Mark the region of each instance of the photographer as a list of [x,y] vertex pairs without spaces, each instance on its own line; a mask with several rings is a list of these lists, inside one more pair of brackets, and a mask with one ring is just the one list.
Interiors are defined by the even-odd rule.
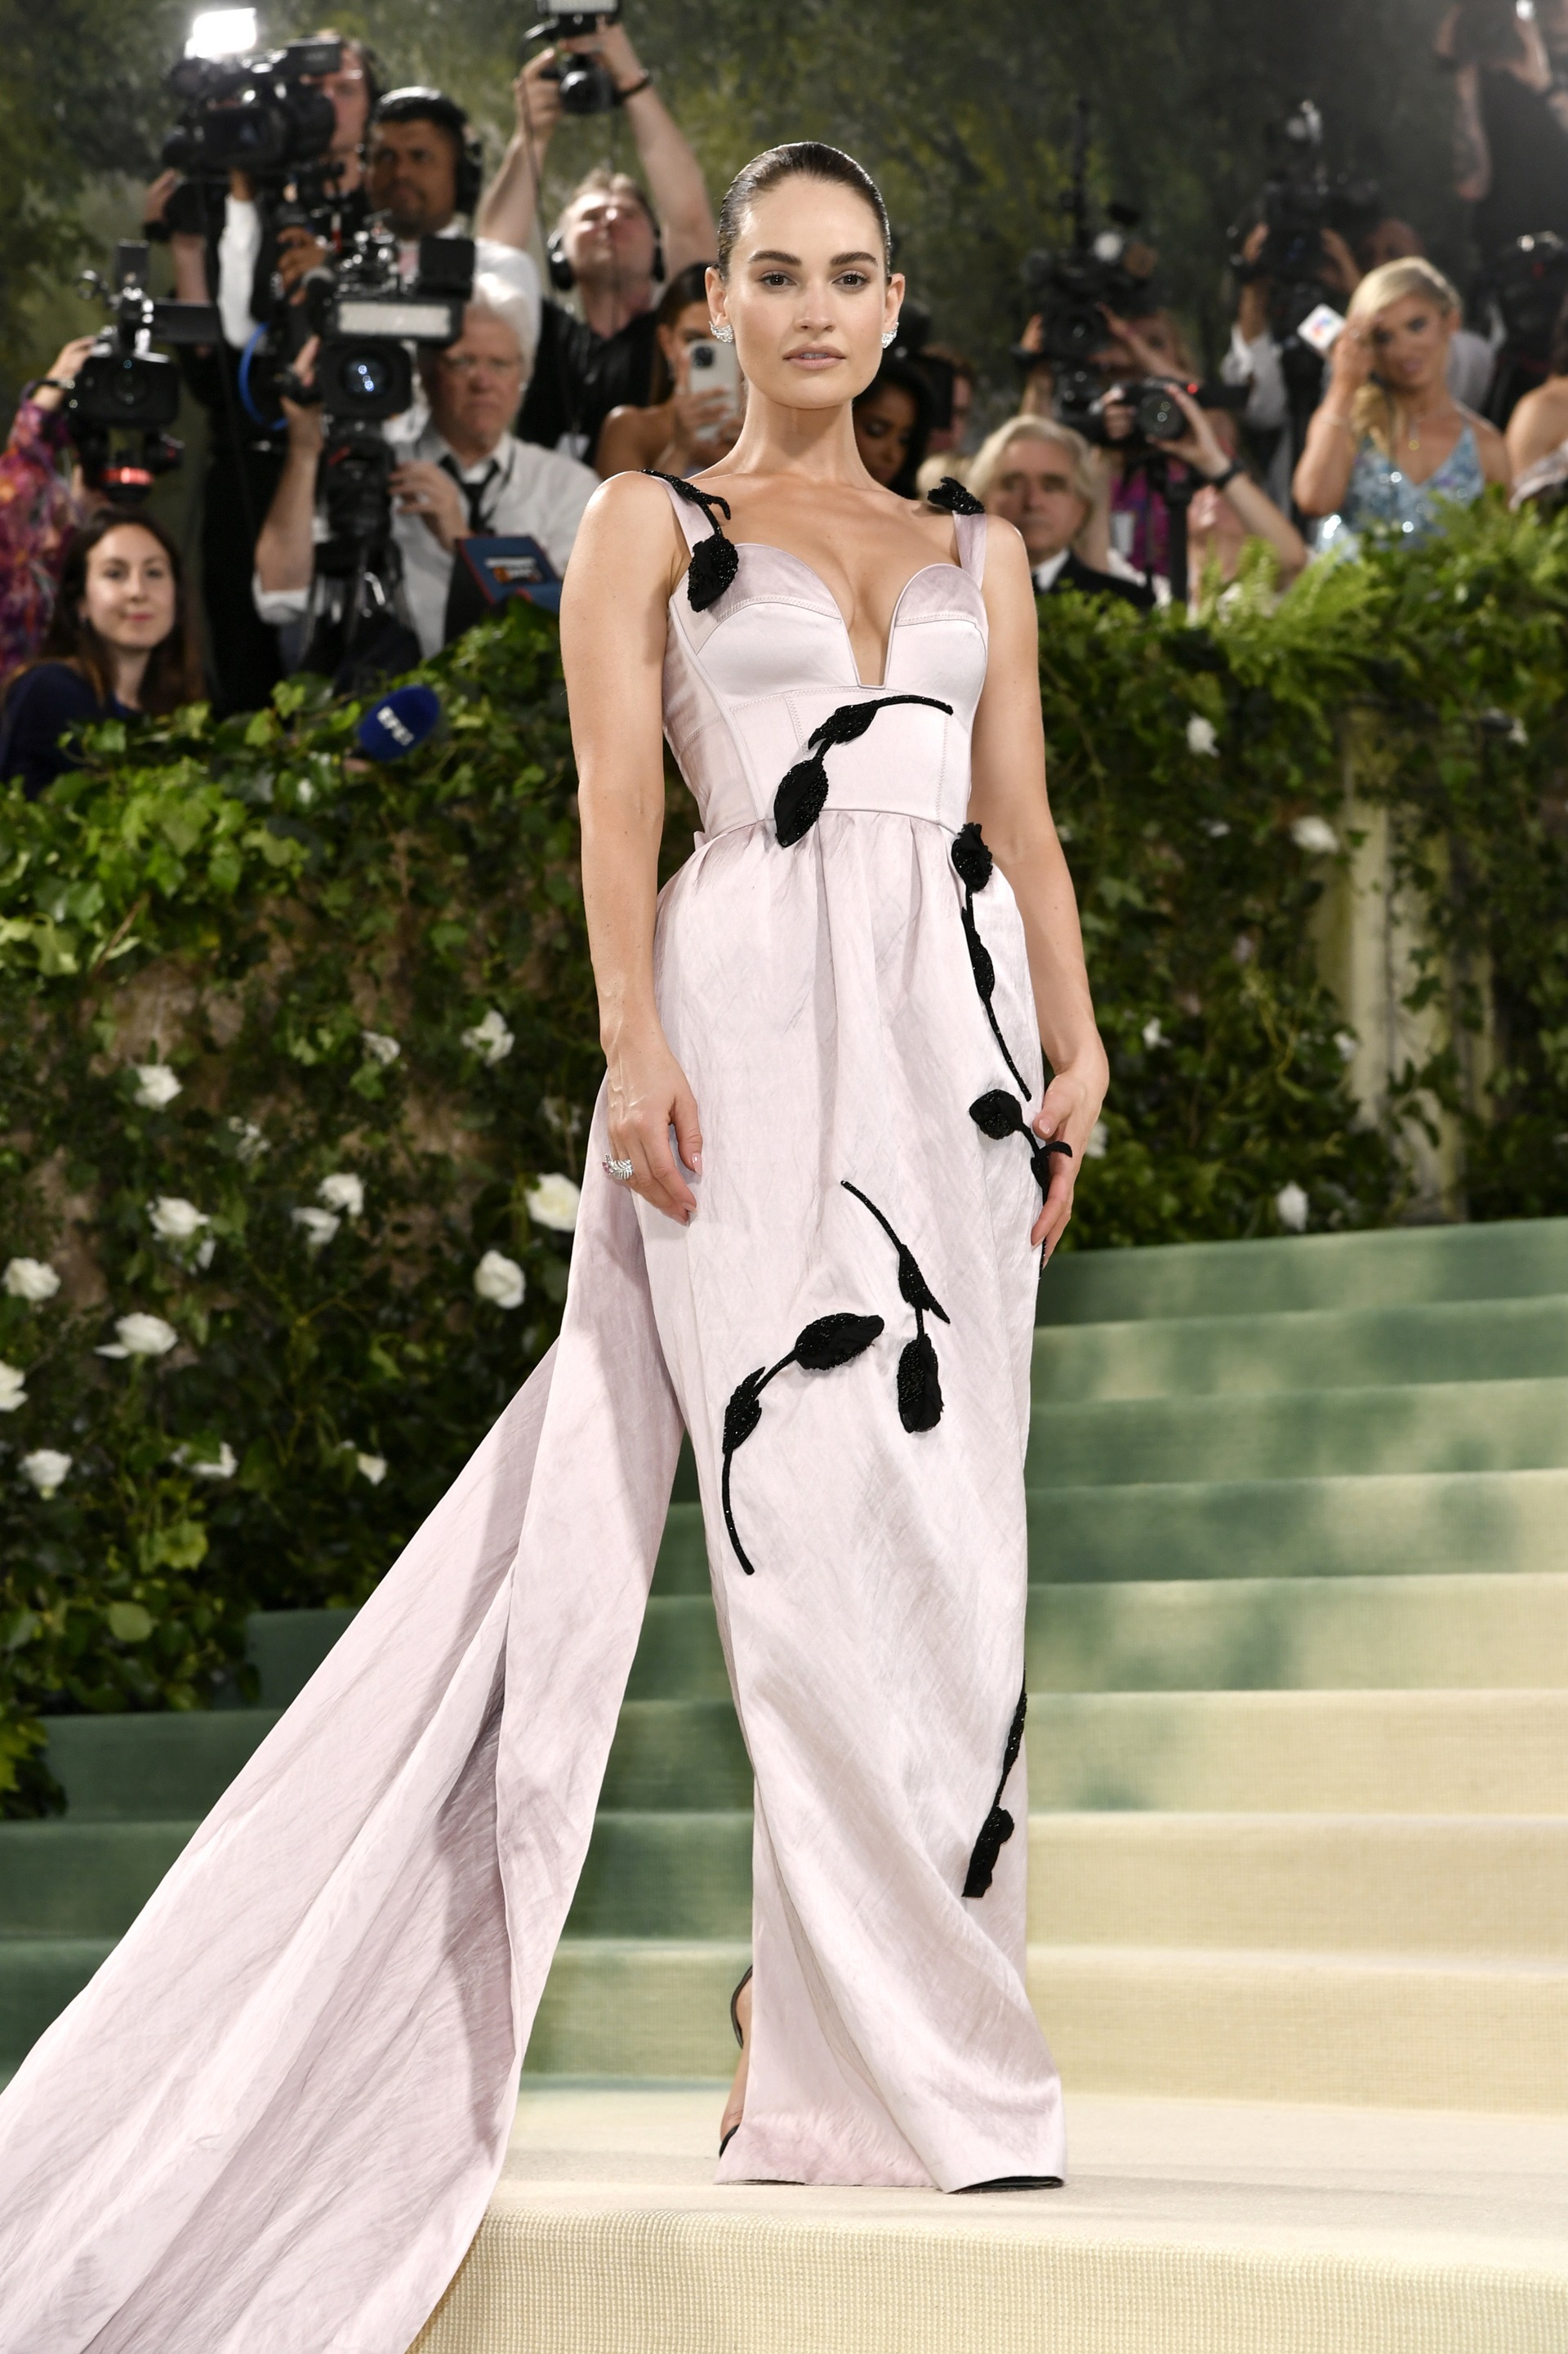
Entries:
[[0,680],[37,652],[54,612],[58,565],[68,536],[83,518],[87,498],[59,470],[59,455],[68,447],[64,407],[66,390],[93,347],[92,335],[73,338],[61,350],[47,376],[25,387],[0,463]]
[[[536,543],[558,575],[564,574],[581,515],[598,483],[591,472],[573,460],[522,441],[509,430],[526,381],[529,355],[527,308],[513,287],[482,276],[464,315],[462,335],[448,348],[420,353],[420,369],[429,403],[429,422],[389,479],[395,507],[391,533],[400,556],[405,596],[420,656],[429,657],[447,641],[447,616],[457,545],[468,535],[527,536]],[[258,610],[273,625],[298,623],[308,612],[320,529],[316,514],[317,472],[323,439],[321,408],[287,402],[289,441],[283,474],[257,546],[255,591]],[[315,351],[307,345],[299,371],[307,376]]]
[[1081,594],[1108,596],[1146,610],[1154,607],[1156,594],[1110,549],[1107,526],[1110,468],[1079,433],[1047,418],[1023,413],[1006,421],[987,439],[968,471],[968,486],[989,513],[1014,524],[1024,541],[1037,593],[1053,594],[1074,588]]
[[593,37],[565,41],[532,58],[514,83],[517,127],[477,218],[481,233],[524,248],[534,228],[546,154],[563,117],[560,73],[572,57],[598,58],[625,110],[650,194],[627,175],[601,166],[583,178],[562,211],[549,242],[552,283],[579,295],[580,319],[553,299],[545,302],[533,375],[518,429],[524,439],[593,461],[603,421],[617,406],[646,407],[652,398],[656,349],[655,285],[716,251],[716,228],[696,158],[658,96],[621,24],[612,23]]
[[739,431],[743,406],[725,390],[694,389],[691,356],[694,346],[711,342],[710,307],[705,292],[706,263],[695,262],[673,276],[656,312],[661,381],[654,385],[655,398],[647,407],[621,406],[611,411],[600,431],[598,470],[606,477],[618,472],[651,469],[684,477],[702,472],[729,451]]
[[55,610],[38,658],[10,681],[0,714],[0,779],[20,780],[27,798],[34,798],[71,765],[71,739],[79,726],[108,717],[168,712],[200,696],[200,681],[186,628],[180,556],[169,534],[154,520],[106,508],[73,535],[66,549]]
[[1236,451],[1234,421],[1229,412],[1206,413],[1181,386],[1171,384],[1168,391],[1188,424],[1185,434],[1160,442],[1160,448],[1202,479],[1188,512],[1189,604],[1195,610],[1215,582],[1223,588],[1235,580],[1248,542],[1261,542],[1272,549],[1284,587],[1303,570],[1309,557],[1306,544],[1291,521],[1255,482]]
[[1462,0],[1444,18],[1434,45],[1438,66],[1453,73],[1455,81],[1455,181],[1457,195],[1474,207],[1471,224],[1485,263],[1520,237],[1550,231],[1568,239],[1568,95],[1558,76],[1565,33],[1563,0],[1543,0],[1531,15],[1523,13],[1510,0]]

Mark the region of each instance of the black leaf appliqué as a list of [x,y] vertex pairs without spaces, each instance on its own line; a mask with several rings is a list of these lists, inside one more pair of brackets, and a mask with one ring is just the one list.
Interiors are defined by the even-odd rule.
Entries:
[[983,841],[980,826],[972,820],[964,825],[951,845],[951,860],[966,893],[960,915],[976,988],[998,1047],[1024,1100],[1031,1093],[1008,1048],[994,1011],[995,968],[993,960],[980,936],[974,915],[973,896],[990,884],[994,865],[992,854]]
[[1032,1168],[1043,1193],[1049,1189],[1051,1157],[1057,1155],[1073,1158],[1073,1148],[1064,1140],[1037,1140],[1029,1128],[1019,1103],[1006,1091],[996,1089],[983,1094],[969,1105],[969,1115],[985,1136],[1000,1141],[1015,1133],[1022,1134],[1030,1144]]
[[983,1897],[990,1889],[1001,1848],[1016,1829],[1012,1814],[1001,1805],[1001,1795],[1021,1751],[1027,1705],[1026,1686],[1022,1688],[1004,1746],[1003,1761],[993,1801],[972,1851],[962,1893],[967,1900]]
[[902,1352],[897,1373],[896,1394],[901,1422],[906,1431],[916,1435],[933,1428],[940,1418],[943,1407],[936,1348],[926,1331],[925,1319],[928,1314],[948,1324],[951,1320],[933,1294],[913,1254],[875,1204],[852,1182],[843,1179],[841,1185],[865,1206],[887,1235],[897,1252],[898,1281],[901,1299],[916,1311],[916,1333]]
[[842,705],[832,711],[807,738],[809,758],[789,769],[775,793],[774,812],[778,842],[786,848],[801,840],[819,818],[827,796],[826,753],[836,746],[854,741],[866,733],[878,712],[891,707],[912,705],[933,708],[951,716],[953,706],[938,699],[916,695],[895,695],[875,701]]
[[733,1512],[731,1498],[732,1458],[736,1451],[755,1431],[762,1419],[761,1392],[791,1363],[810,1373],[826,1372],[851,1362],[867,1350],[885,1330],[883,1318],[847,1311],[833,1311],[804,1326],[790,1352],[771,1367],[750,1372],[736,1386],[726,1404],[723,1426],[722,1504],[726,1528],[739,1565],[747,1575],[756,1572],[741,1543]]
[[962,483],[952,476],[944,476],[927,495],[927,504],[945,512],[956,514],[977,515],[985,512],[982,503]]
[[734,582],[738,571],[738,552],[720,529],[715,510],[721,512],[727,522],[731,517],[730,504],[719,495],[704,493],[683,478],[646,469],[648,473],[670,485],[681,498],[701,509],[710,527],[711,538],[694,548],[686,577],[688,600],[694,610],[702,611],[714,605]]

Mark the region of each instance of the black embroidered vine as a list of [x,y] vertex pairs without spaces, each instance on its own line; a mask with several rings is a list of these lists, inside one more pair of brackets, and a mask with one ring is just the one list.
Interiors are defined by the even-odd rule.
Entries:
[[885,1330],[883,1318],[835,1310],[808,1324],[799,1335],[791,1351],[773,1366],[749,1373],[737,1384],[726,1405],[723,1427],[722,1504],[726,1526],[739,1565],[747,1575],[756,1574],[738,1536],[731,1505],[731,1469],[734,1453],[754,1433],[761,1419],[760,1392],[791,1363],[808,1372],[823,1372],[851,1362],[870,1347]]
[[1064,1140],[1037,1140],[1028,1127],[1020,1106],[1009,1093],[997,1088],[981,1096],[969,1105],[969,1116],[988,1137],[999,1141],[1014,1133],[1022,1133],[1030,1143],[1032,1168],[1044,1194],[1049,1188],[1051,1155],[1056,1154],[1073,1158],[1072,1147]]
[[952,476],[944,476],[933,490],[927,493],[927,504],[942,511],[955,514],[978,515],[985,512],[982,503],[962,483]]
[[843,1179],[841,1185],[863,1204],[879,1224],[897,1251],[899,1291],[904,1301],[915,1310],[917,1331],[901,1353],[897,1373],[896,1391],[900,1419],[906,1432],[920,1433],[933,1428],[943,1413],[938,1364],[934,1345],[924,1325],[927,1313],[948,1324],[951,1320],[934,1297],[913,1254],[875,1204],[852,1182]]
[[1025,1101],[1031,1092],[1012,1058],[1000,1027],[992,1003],[995,982],[994,962],[979,935],[973,910],[974,893],[987,887],[995,866],[992,854],[983,841],[980,826],[972,821],[962,826],[951,847],[952,863],[964,886],[965,896],[961,915],[974,980],[996,1043]]
[[966,1900],[984,1897],[991,1886],[1001,1847],[1011,1838],[1015,1828],[1013,1818],[1001,1804],[1001,1795],[1021,1750],[1027,1706],[1026,1685],[1022,1688],[1005,1744],[1001,1770],[992,1804],[971,1854],[963,1891]]
[[681,498],[701,509],[709,525],[712,537],[694,548],[686,577],[688,599],[694,610],[702,611],[715,604],[735,580],[738,570],[738,552],[722,531],[714,510],[721,511],[726,522],[731,518],[730,505],[720,496],[705,493],[684,479],[646,468],[648,474],[669,484]]
[[845,705],[833,710],[808,738],[809,758],[791,768],[781,781],[775,797],[774,811],[779,843],[788,848],[801,839],[817,821],[826,800],[828,789],[825,758],[828,749],[857,739],[866,732],[878,711],[902,705],[916,705],[937,709],[951,716],[952,706],[938,699],[917,695],[895,695],[869,703]]

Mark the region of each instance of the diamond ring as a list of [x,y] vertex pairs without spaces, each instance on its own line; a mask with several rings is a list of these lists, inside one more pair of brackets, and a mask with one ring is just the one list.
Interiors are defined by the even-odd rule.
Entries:
[[618,1183],[626,1184],[630,1182],[634,1174],[634,1164],[630,1159],[617,1160],[606,1154],[601,1164],[606,1173]]

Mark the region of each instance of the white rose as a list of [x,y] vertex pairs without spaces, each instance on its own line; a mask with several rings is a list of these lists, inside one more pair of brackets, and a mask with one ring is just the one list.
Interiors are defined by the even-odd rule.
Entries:
[[486,1251],[476,1267],[473,1279],[473,1288],[478,1297],[505,1310],[514,1309],[522,1303],[525,1290],[524,1269],[516,1262],[493,1248]]
[[97,1353],[113,1357],[160,1356],[166,1353],[177,1344],[179,1334],[166,1320],[154,1314],[137,1311],[118,1319],[116,1322],[117,1344],[98,1349]]
[[1202,831],[1212,839],[1217,840],[1226,837],[1231,830],[1229,822],[1223,820],[1214,819],[1202,822]]
[[0,1359],[0,1414],[6,1414],[16,1411],[26,1402],[25,1372]]
[[1342,1061],[1348,1064],[1354,1059],[1359,1049],[1359,1041],[1354,1034],[1344,1028],[1334,1034],[1333,1043]]
[[362,1044],[366,1056],[384,1066],[388,1066],[398,1059],[402,1051],[399,1042],[393,1036],[365,1028],[361,1034]]
[[1102,1118],[1097,1119],[1084,1147],[1085,1158],[1104,1158],[1108,1149],[1108,1132]]
[[461,1042],[465,1048],[479,1055],[487,1065],[497,1065],[512,1052],[515,1039],[499,1011],[492,1007],[485,1013],[481,1023],[461,1033]]
[[210,1217],[183,1197],[159,1197],[150,1205],[149,1217],[154,1232],[161,1240],[173,1244],[185,1243],[194,1238],[203,1227],[210,1224]]
[[1516,745],[1522,747],[1527,745],[1529,741],[1528,731],[1521,718],[1515,716],[1512,720],[1509,729],[1509,740]]
[[355,1465],[358,1471],[372,1486],[378,1486],[386,1477],[387,1467],[387,1459],[376,1455],[355,1451]]
[[138,1084],[133,1097],[134,1103],[140,1108],[163,1108],[182,1092],[182,1084],[171,1067],[164,1064],[155,1062],[145,1066],[132,1066]]
[[313,1250],[320,1249],[333,1239],[339,1228],[342,1220],[330,1211],[312,1206],[294,1209],[291,1214],[292,1222],[303,1229],[308,1246]]
[[1217,732],[1213,722],[1203,715],[1193,715],[1188,721],[1185,733],[1188,748],[1194,754],[1203,756],[1215,756],[1218,748]]
[[18,1257],[9,1260],[5,1267],[3,1280],[5,1291],[10,1296],[35,1304],[42,1303],[54,1296],[60,1289],[60,1278],[49,1264],[31,1257]]
[[1309,1207],[1308,1195],[1293,1180],[1281,1188],[1275,1197],[1275,1207],[1281,1225],[1289,1232],[1303,1233],[1307,1227]]
[[580,1189],[572,1180],[559,1172],[544,1176],[524,1195],[530,1215],[535,1223],[552,1230],[567,1233],[575,1231],[580,1200]]
[[1333,829],[1320,815],[1309,814],[1298,818],[1290,827],[1291,838],[1301,850],[1312,855],[1327,855],[1334,854],[1340,847],[1339,839]]
[[71,1468],[73,1458],[68,1453],[47,1447],[35,1450],[21,1458],[19,1467],[22,1474],[43,1498],[49,1498],[61,1484]]
[[363,1212],[365,1194],[364,1182],[358,1175],[350,1172],[339,1172],[329,1174],[322,1180],[317,1189],[318,1198],[331,1210],[345,1214],[351,1219],[357,1218]]
[[230,1445],[225,1441],[220,1443],[217,1458],[194,1461],[188,1466],[194,1477],[210,1479],[221,1479],[232,1477],[238,1467],[238,1458]]
[[1164,1044],[1165,1039],[1160,1017],[1151,1017],[1143,1026],[1141,1033],[1142,1041],[1146,1048],[1151,1050]]
[[232,1114],[228,1120],[228,1129],[237,1140],[236,1148],[237,1158],[245,1165],[259,1159],[270,1150],[269,1142],[259,1127]]

